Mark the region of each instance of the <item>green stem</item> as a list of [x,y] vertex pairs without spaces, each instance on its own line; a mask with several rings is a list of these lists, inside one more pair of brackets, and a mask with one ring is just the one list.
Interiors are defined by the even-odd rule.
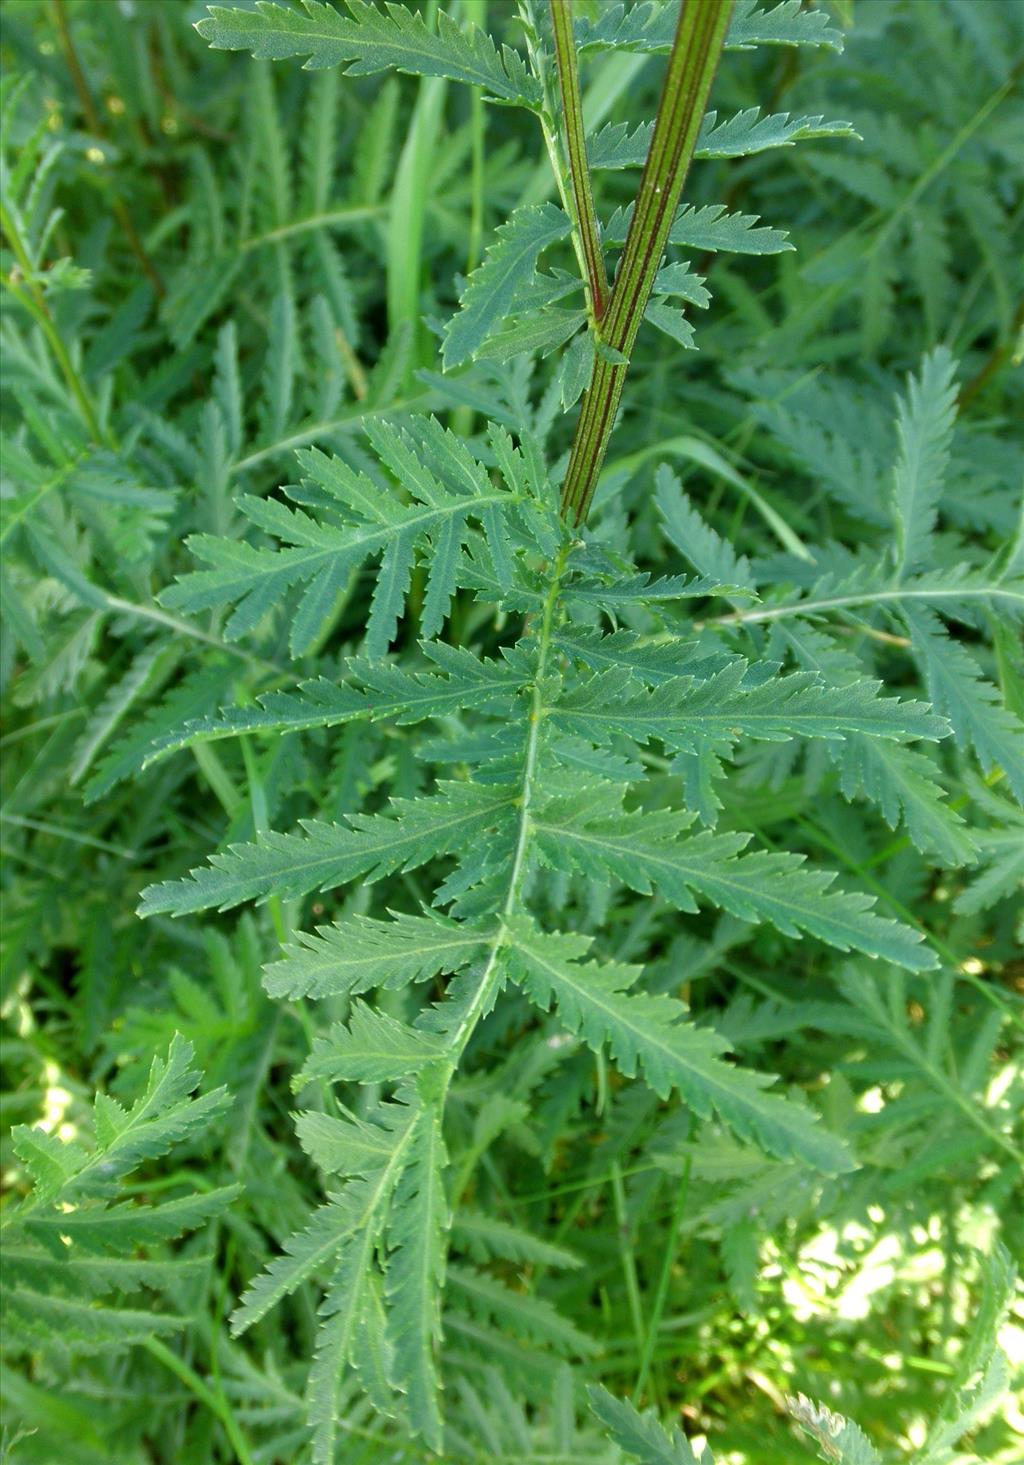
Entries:
[[66,463],[50,478],[43,483],[32,493],[27,495],[9,511],[0,530],[0,548],[20,521],[33,510],[40,501],[50,493],[61,486],[89,456],[87,451],[83,451]]
[[571,242],[576,256],[581,280],[587,293],[588,310],[591,326],[596,327],[590,288],[590,275],[580,227],[576,215],[576,207],[571,188],[570,172],[567,161],[563,156],[555,115],[555,107],[550,87],[545,51],[540,42],[538,25],[533,6],[533,0],[517,0],[519,16],[523,26],[529,60],[534,75],[541,85],[543,96],[543,103],[537,115],[562,208],[572,223]]
[[670,56],[652,138],[616,280],[604,320],[590,384],[578,420],[562,497],[562,512],[578,526],[586,518],[608,446],[635,342],[673,222],[730,20],[733,0],[688,0],[682,8]]
[[239,1465],[256,1465],[246,1438],[223,1392],[215,1393],[194,1370],[160,1340],[154,1337],[142,1341],[142,1346],[157,1360],[177,1377],[221,1422],[227,1434]]
[[[528,716],[529,730],[527,735],[518,803],[518,827],[505,898],[498,914],[498,923],[474,992],[449,1040],[447,1059],[438,1092],[434,1101],[443,1117],[449,1089],[463,1054],[480,1022],[493,1005],[501,984],[501,954],[506,941],[506,922],[515,914],[521,898],[533,828],[532,808],[536,792],[536,779],[541,729],[544,713],[543,688],[548,661],[552,650],[555,613],[571,547],[567,543],[561,549],[553,567],[543,608],[538,636],[538,655]],[[455,1194],[456,1201],[470,1178],[464,1167],[459,1173]]]
[[630,1223],[627,1213],[621,1167],[618,1161],[612,1161],[610,1181],[613,1200],[619,1251],[631,1321],[638,1351],[643,1348],[644,1340],[643,1310]]
[[[476,268],[483,256],[485,185],[484,166],[485,162],[484,139],[486,124],[486,112],[482,87],[472,87],[471,92],[471,144],[472,148],[471,205],[466,270],[467,277]],[[464,11],[466,20],[481,31],[486,31],[486,14],[487,0],[465,0]]]
[[144,620],[166,627],[178,636],[185,637],[215,647],[226,654],[267,671],[293,679],[293,669],[281,663],[268,660],[235,645],[186,621],[173,616],[157,607],[129,601],[109,593],[99,586],[93,586],[104,603],[100,608],[114,613]]
[[[104,138],[107,133],[78,58],[66,13],[65,0],[52,0],[51,8],[58,37],[88,128],[95,137]],[[122,198],[115,193],[112,197],[112,209],[130,246],[158,296],[162,298],[166,293],[166,287],[142,244],[129,211]]]
[[943,599],[954,601],[978,600],[984,602],[1007,601],[1011,609],[1024,598],[1012,585],[995,585],[943,589],[939,587],[916,588],[912,586],[894,585],[880,589],[831,597],[823,599],[799,601],[784,605],[763,607],[745,611],[738,611],[714,618],[714,624],[740,624],[763,623],[793,616],[814,616],[851,607],[919,600],[929,603]]
[[569,552],[568,544],[561,549],[553,570],[544,605],[538,637],[538,657],[528,718],[529,724],[520,789],[518,829],[505,900],[499,914],[499,922],[475,995],[450,1043],[448,1062],[448,1081],[453,1074],[479,1020],[489,1008],[497,992],[500,976],[499,960],[506,938],[505,922],[515,914],[520,900],[533,828],[532,808],[536,791],[536,775],[540,744],[540,732],[544,714],[543,689],[547,665],[552,647],[554,617]]
[[[470,208],[465,272],[468,277],[482,261],[484,249],[485,195],[485,152],[486,108],[482,86],[475,86],[470,89],[471,176]],[[465,25],[486,32],[487,0],[463,0],[462,18]],[[465,403],[452,410],[451,429],[459,437],[468,438],[473,434],[474,409]]]
[[640,1403],[654,1357],[658,1334],[667,1298],[689,1187],[692,1162],[692,1155],[688,1153],[676,1194],[654,1299],[649,1318],[641,1355],[641,1360],[633,1393],[633,1403]]
[[572,22],[572,0],[550,0],[556,59],[562,101],[569,165],[576,208],[576,220],[585,260],[594,321],[600,322],[606,312],[609,292],[603,252],[594,204],[586,148],[579,77]]
[[23,276],[23,282],[10,275],[3,277],[3,282],[39,325],[80,411],[92,439],[96,444],[116,450],[117,444],[111,433],[102,429],[90,396],[70,357],[50,312],[45,296],[36,279],[36,271],[15,222],[4,204],[0,203],[0,225],[9,242]]
[[[269,820],[265,786],[250,739],[243,737],[240,741],[247,780],[254,829],[257,836],[262,837],[269,831]],[[285,916],[284,906],[280,896],[275,893],[268,897],[268,907],[276,938],[283,949],[289,938],[289,924]],[[192,749],[198,756],[198,748]]]
[[0,809],[0,823],[5,823],[97,849],[126,860],[137,861],[139,856],[137,851],[120,846],[73,829],[69,829],[44,821],[40,821]]
[[385,205],[369,204],[361,204],[325,211],[279,225],[262,234],[241,240],[237,247],[240,252],[248,252],[305,233],[332,227],[346,227],[382,217],[386,213]]
[[[645,53],[612,52],[601,61],[593,63],[594,76],[583,96],[582,111],[586,132],[594,133],[606,119],[619,99],[627,93],[638,75],[650,58]],[[518,197],[516,207],[541,202],[557,191],[557,181],[547,164],[541,159],[527,184]]]
[[242,797],[214,749],[205,744],[196,744],[190,749],[200,772],[230,821],[234,819],[242,804]]

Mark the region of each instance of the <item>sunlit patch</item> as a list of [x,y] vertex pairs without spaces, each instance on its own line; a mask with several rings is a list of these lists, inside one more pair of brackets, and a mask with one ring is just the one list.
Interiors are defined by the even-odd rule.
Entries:
[[999,1106],[1005,1098],[1008,1091],[1014,1083],[1022,1077],[1022,1071],[1021,1066],[1015,1063],[1007,1063],[994,1075],[986,1091],[985,1098],[986,1107],[993,1108]]
[[[48,1134],[55,1134],[61,1139],[72,1138],[75,1132],[74,1125],[65,1125],[65,1115],[73,1100],[73,1095],[59,1082],[60,1070],[57,1064],[48,1058],[43,1065],[43,1079],[45,1084],[42,1115],[35,1127]],[[63,1133],[63,1129],[71,1129],[70,1136]]]
[[928,1431],[927,1421],[921,1418],[916,1418],[909,1423],[906,1430],[907,1443],[915,1450],[921,1449],[925,1443]]
[[896,1264],[903,1249],[901,1239],[895,1234],[890,1234],[877,1242],[862,1260],[856,1274],[842,1290],[834,1301],[834,1308],[839,1317],[849,1321],[866,1318],[871,1310],[871,1300],[874,1294],[891,1286],[897,1274]]

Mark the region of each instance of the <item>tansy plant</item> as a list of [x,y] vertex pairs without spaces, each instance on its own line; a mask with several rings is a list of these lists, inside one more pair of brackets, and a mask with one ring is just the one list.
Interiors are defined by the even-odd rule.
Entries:
[[[4,217],[15,431],[8,578],[14,702],[62,737],[49,700],[70,684],[89,713],[16,781],[8,814],[21,832],[54,823],[28,796],[41,781],[116,822],[81,837],[143,884],[138,926],[123,881],[78,897],[104,944],[87,963],[93,1069],[171,1044],[141,1092],[99,1097],[84,1142],[23,1125],[13,1146],[26,1191],[12,1211],[13,1408],[29,1430],[6,1447],[16,1463],[66,1437],[35,1396],[62,1366],[24,1363],[55,1334],[140,1346],[143,1366],[193,1399],[210,1433],[178,1436],[179,1459],[311,1460],[793,1460],[953,1462],[1006,1398],[1011,1366],[997,1344],[1013,1299],[1013,1270],[996,1234],[1020,1174],[1019,992],[1000,976],[1019,931],[1022,832],[1020,467],[996,392],[1017,350],[1006,262],[986,184],[1009,134],[981,148],[1013,82],[970,119],[978,274],[949,328],[916,327],[857,377],[882,310],[912,309],[887,250],[916,202],[889,204],[880,157],[897,136],[844,73],[842,25],[884,34],[883,6],[742,0],[463,0],[450,6],[258,0],[241,8],[58,4],[17,15],[48,30],[84,114],[92,191],[111,200],[109,233],[81,236],[97,285],[55,259],[62,120],[31,122],[32,82],[7,87]],[[804,1365],[771,1382],[760,1354],[721,1367],[777,1421],[731,1442],[703,1341],[716,1294],[739,1318],[813,1318],[829,1286],[799,1249],[826,1217],[841,1274],[877,1212],[919,1229],[948,1291],[920,1352],[945,1388],[880,1437],[866,1395]],[[780,108],[799,78],[852,101],[853,122]],[[147,1169],[174,1144],[195,1157],[169,1201],[146,1195]],[[1020,36],[1019,15],[935,3],[970,34]],[[19,974],[41,938],[25,893],[14,917]],[[958,1351],[959,1286],[986,1299]],[[137,282],[119,297],[103,283],[107,247]],[[151,1313],[106,1297],[120,1286],[169,1297]],[[125,1461],[166,1457],[127,1421]],[[189,134],[139,183],[159,131]],[[212,1250],[165,1251],[215,1216]],[[164,1341],[198,1309],[206,1318],[184,1354]],[[106,1425],[90,1424],[75,1460],[103,1454]],[[955,236],[944,221],[931,253],[952,271]],[[194,1100],[193,1057],[224,1089]],[[954,296],[930,283],[929,311],[945,322]],[[91,91],[112,46],[104,113]],[[936,31],[937,74],[954,56]],[[231,1174],[214,1176],[216,1133]],[[846,184],[852,221],[832,218]]]

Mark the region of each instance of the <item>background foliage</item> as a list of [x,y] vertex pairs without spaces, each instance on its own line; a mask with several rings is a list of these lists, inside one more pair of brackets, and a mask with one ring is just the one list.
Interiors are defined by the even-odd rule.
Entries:
[[[436,76],[343,74],[213,49],[192,28],[206,10],[183,0],[7,0],[3,34],[3,855],[5,1422],[0,1458],[28,1462],[426,1460],[441,1445],[426,1345],[383,1317],[425,1318],[444,1386],[444,1459],[653,1461],[848,1462],[1018,1460],[1024,1320],[1008,1257],[1020,1254],[1022,942],[1021,291],[1024,7],[995,0],[838,0],[816,24],[846,48],[758,46],[725,54],[699,156],[684,195],[692,208],[644,328],[584,549],[561,543],[553,504],[594,348],[540,128],[553,65],[543,8],[463,0],[446,24],[424,5],[418,67],[439,36]],[[627,29],[660,13],[581,3],[582,66],[599,216],[619,243],[664,65]],[[539,834],[501,931],[506,991],[447,1079],[443,1129],[426,1125],[453,998],[512,855],[488,799],[521,760],[524,737],[546,762]],[[353,1277],[305,1264],[335,1206],[351,1206],[412,1113],[411,1155],[372,1249],[349,1372],[327,1351]],[[443,1312],[431,1318],[441,1254],[419,1256],[425,1205],[448,1242]],[[395,38],[356,4],[359,59]],[[545,596],[560,554],[568,566],[564,605],[543,632]],[[530,742],[528,689],[549,702],[543,737]],[[438,779],[464,834],[440,839]],[[464,49],[474,21],[514,50]],[[263,1316],[293,1258],[300,1286]],[[458,920],[425,915],[439,886]],[[767,1096],[745,1071],[780,1075]]]

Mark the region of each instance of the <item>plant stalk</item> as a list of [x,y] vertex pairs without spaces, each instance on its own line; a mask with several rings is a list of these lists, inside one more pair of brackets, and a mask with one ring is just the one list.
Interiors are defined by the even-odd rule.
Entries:
[[22,277],[17,280],[14,270],[1,281],[38,324],[63,375],[93,442],[116,451],[117,443],[111,431],[103,429],[85,383],[73,363],[52,315],[44,293],[35,278],[35,267],[20,232],[17,219],[0,203],[0,229],[7,237]]
[[170,1349],[157,1337],[142,1339],[142,1347],[171,1372],[194,1394],[196,1398],[218,1418],[226,1431],[239,1465],[256,1465],[247,1440],[231,1407],[230,1403],[221,1390],[213,1391],[193,1368]]
[[[68,21],[64,0],[52,0],[51,8],[60,45],[89,130],[97,138],[107,137],[107,131],[96,105],[78,57]],[[158,297],[166,296],[166,287],[142,243],[126,204],[115,192],[111,199],[112,209],[132,251],[135,255]]]
[[551,16],[571,178],[576,211],[576,221],[583,249],[594,320],[600,323],[607,309],[609,290],[602,246],[594,205],[586,147],[576,48],[573,36],[572,15],[572,0],[550,0]]
[[578,527],[586,518],[608,446],[636,338],[661,261],[693,153],[730,20],[733,0],[685,0],[672,46],[649,151],[645,164],[624,249],[600,334],[591,380],[583,399],[562,494],[562,513]]
[[551,169],[563,210],[572,223],[571,239],[586,297],[591,327],[596,327],[590,284],[590,273],[578,219],[575,200],[572,193],[568,159],[564,156],[549,82],[546,52],[539,40],[539,28],[532,0],[517,0],[518,14],[523,27],[531,69],[541,85],[544,100],[538,116]]

